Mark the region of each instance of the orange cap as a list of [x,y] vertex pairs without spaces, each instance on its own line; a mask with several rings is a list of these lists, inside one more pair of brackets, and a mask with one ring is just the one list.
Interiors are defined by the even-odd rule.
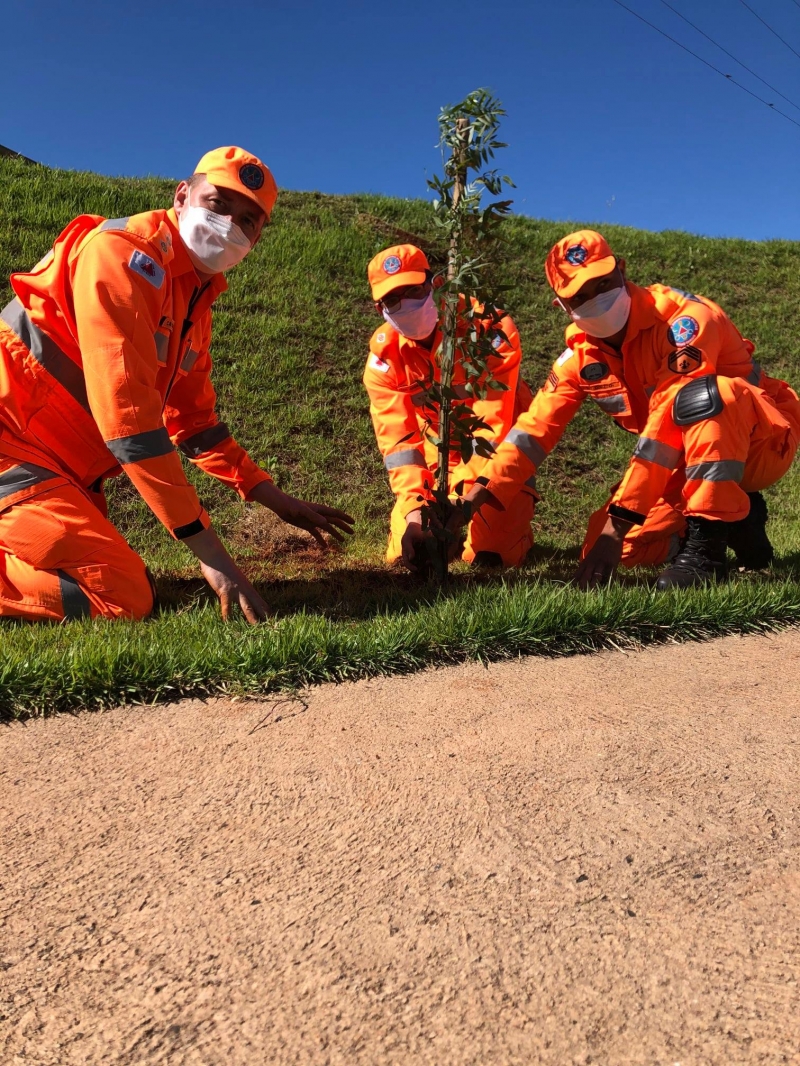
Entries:
[[558,297],[568,298],[575,295],[588,280],[610,273],[615,268],[616,260],[607,242],[598,232],[590,230],[582,230],[570,234],[561,239],[549,252],[545,265],[545,271],[548,282]]
[[269,219],[278,194],[277,186],[269,169],[255,156],[240,148],[231,146],[219,148],[206,153],[200,160],[195,169],[194,174],[204,174],[211,184],[236,191],[248,197],[264,211]]
[[377,254],[368,265],[368,278],[371,288],[373,301],[379,301],[393,289],[407,285],[417,285],[426,282],[430,268],[426,255],[418,248],[409,244],[391,247]]

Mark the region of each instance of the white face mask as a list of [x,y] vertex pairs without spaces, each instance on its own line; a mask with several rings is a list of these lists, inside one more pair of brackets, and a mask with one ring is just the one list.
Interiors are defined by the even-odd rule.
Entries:
[[181,211],[179,222],[179,234],[195,267],[205,273],[219,273],[230,269],[241,261],[251,249],[251,243],[240,228],[228,218],[203,207],[191,206],[187,200]]
[[603,293],[574,309],[569,309],[562,301],[561,306],[565,309],[575,323],[588,335],[602,339],[612,336],[621,330],[629,318],[631,302],[630,296],[624,283],[622,286]]
[[416,300],[410,299],[401,300],[400,306],[391,316],[384,308],[383,313],[384,319],[400,333],[408,339],[423,340],[431,334],[438,322],[438,311],[431,293],[426,296]]

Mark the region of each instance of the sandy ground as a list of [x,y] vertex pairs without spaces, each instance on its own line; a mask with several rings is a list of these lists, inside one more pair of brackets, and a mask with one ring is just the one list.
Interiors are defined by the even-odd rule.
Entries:
[[0,729],[0,1061],[4,1064],[371,1064],[738,1064],[800,1062],[800,631],[780,635],[562,660],[529,659],[486,669],[474,666],[312,690],[301,703],[190,702],[10,725]]

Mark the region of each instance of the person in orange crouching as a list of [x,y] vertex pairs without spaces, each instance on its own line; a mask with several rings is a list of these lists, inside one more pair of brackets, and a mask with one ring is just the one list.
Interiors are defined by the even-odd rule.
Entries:
[[721,308],[709,299],[664,285],[638,286],[627,278],[625,259],[616,257],[600,233],[584,230],[567,235],[550,250],[544,270],[557,302],[572,320],[566,331],[566,348],[528,410],[521,415],[466,497],[480,511],[501,512],[551,451],[587,397],[638,438],[627,471],[605,506],[591,517],[575,580],[584,589],[608,582],[619,565],[665,565],[656,585],[660,589],[698,585],[727,576],[727,547],[732,549],[740,566],[757,570],[770,564],[774,553],[766,532],[767,509],[761,491],[777,482],[789,470],[800,440],[800,400],[787,383],[766,374],[754,359],[754,345],[743,337]]
[[320,543],[351,531],[352,519],[337,509],[298,500],[281,492],[216,417],[210,353],[212,304],[227,285],[224,274],[251,252],[269,221],[277,195],[275,180],[260,158],[230,146],[206,153],[191,177],[177,186],[172,207],[117,219],[82,214],[66,227],[42,261],[30,272],[11,275],[14,297],[0,314],[0,617],[55,621],[79,617],[144,618],[154,607],[154,586],[144,563],[106,517],[103,482],[124,472],[168,531],[195,553],[204,576],[220,600],[223,617],[237,604],[251,623],[267,616],[267,605],[224,548],[186,475],[176,448],[207,473],[229,485],[243,498],[263,504],[288,522],[311,532]]
[[[438,454],[426,436],[426,419],[437,413],[423,409],[422,382],[439,375],[434,358],[441,339],[438,311],[433,296],[433,275],[424,252],[411,244],[390,247],[375,256],[367,268],[372,298],[384,322],[373,334],[363,379],[369,397],[371,418],[395,501],[391,516],[386,558],[391,564],[400,561],[411,570],[418,569],[417,553],[428,534],[423,530],[421,505],[430,498]],[[508,315],[501,318],[489,369],[496,388],[490,383],[485,400],[468,395],[463,369],[456,367],[454,390],[486,425],[476,432],[494,449],[508,436],[516,419],[530,402],[531,392],[520,375],[521,349],[517,327]],[[533,543],[531,524],[535,499],[534,479],[526,479],[509,497],[502,515],[488,511],[468,525],[461,558],[478,566],[517,566],[523,561]],[[453,490],[462,481],[467,492],[487,462],[476,453],[468,463],[455,451],[451,453],[449,484]]]

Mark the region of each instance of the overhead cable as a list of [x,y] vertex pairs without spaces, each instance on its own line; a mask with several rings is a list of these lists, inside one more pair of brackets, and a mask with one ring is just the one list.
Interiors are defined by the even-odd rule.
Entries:
[[766,106],[775,113],[781,116],[800,129],[800,123],[768,101],[758,95],[738,81],[693,51],[681,42],[674,38],[619,0],[612,0],[619,6],[682,49],[721,76],[744,91],[749,95]]
[[739,1],[777,38],[798,58],[800,59],[800,53],[798,52],[776,31],[744,0]]
[[[666,0],[661,0],[662,4],[670,10],[719,49],[750,74],[796,109],[800,111],[800,106],[764,79],[715,40],[699,27],[692,22]],[[798,0],[793,1],[800,7]]]

